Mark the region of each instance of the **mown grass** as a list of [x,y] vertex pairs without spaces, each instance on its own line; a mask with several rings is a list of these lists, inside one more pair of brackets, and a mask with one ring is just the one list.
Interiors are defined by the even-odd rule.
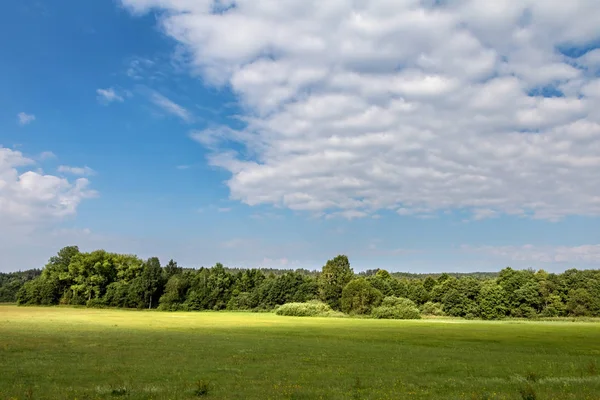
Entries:
[[306,318],[284,317],[266,313],[169,313],[165,312],[0,306],[0,399],[184,399],[203,398],[226,399],[600,399],[600,324],[575,322],[494,322],[428,319],[409,321],[338,318]]

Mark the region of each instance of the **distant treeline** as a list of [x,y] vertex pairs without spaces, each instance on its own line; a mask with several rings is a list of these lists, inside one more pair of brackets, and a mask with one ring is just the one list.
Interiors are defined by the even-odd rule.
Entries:
[[16,302],[18,292],[25,283],[40,276],[43,270],[38,269],[32,269],[32,270],[4,273],[0,272],[0,303],[12,303]]
[[181,268],[172,260],[162,267],[157,258],[141,259],[134,255],[117,254],[99,250],[88,253],[80,252],[76,245],[62,248],[41,271],[37,270],[0,275],[0,301],[16,301],[21,305],[86,305],[91,307],[156,308],[164,310],[270,310],[287,303],[299,303],[316,300],[326,303],[333,309],[352,314],[366,314],[381,304],[401,304],[403,298],[412,301],[422,313],[472,318],[495,319],[507,317],[526,318],[568,316],[600,316],[600,270],[568,270],[561,274],[549,273],[544,271],[504,269],[497,273],[453,274],[417,274],[389,273],[384,270],[372,270],[355,274],[346,256],[338,256],[328,261],[320,271],[260,269],[236,269],[217,264],[211,268],[189,269]]

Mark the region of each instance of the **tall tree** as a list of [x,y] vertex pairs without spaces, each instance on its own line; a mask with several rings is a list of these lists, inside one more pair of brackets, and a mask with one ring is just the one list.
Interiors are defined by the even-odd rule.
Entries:
[[140,285],[143,291],[144,303],[148,308],[157,307],[163,286],[162,271],[159,259],[156,257],[150,257],[145,263],[140,278]]
[[178,264],[173,259],[169,259],[171,260],[166,264],[164,268],[165,278],[167,281],[174,275],[179,274],[182,272],[182,268],[178,267]]
[[340,301],[343,289],[353,278],[354,274],[346,255],[339,255],[336,257],[327,261],[326,265],[323,268],[318,280],[319,288],[319,293],[322,300],[336,310],[340,310],[341,306]]
[[345,313],[358,314],[369,314],[373,308],[379,305],[383,298],[382,292],[375,288],[364,278],[359,278],[351,281],[343,288],[341,300],[341,305],[342,309]]

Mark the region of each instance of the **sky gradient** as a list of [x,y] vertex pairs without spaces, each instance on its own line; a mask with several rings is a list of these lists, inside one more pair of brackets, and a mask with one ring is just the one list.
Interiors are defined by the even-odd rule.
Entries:
[[561,271],[568,268],[598,268],[600,261],[600,52],[600,2],[593,0],[564,2],[459,0],[278,1],[178,0],[60,1],[6,0],[0,9],[0,134],[0,272],[40,267],[62,246],[76,244],[83,250],[103,249],[175,260],[188,267],[209,266],[219,262],[236,267],[318,268],[337,254],[347,254],[355,270],[378,268],[409,272],[495,271],[507,266]]

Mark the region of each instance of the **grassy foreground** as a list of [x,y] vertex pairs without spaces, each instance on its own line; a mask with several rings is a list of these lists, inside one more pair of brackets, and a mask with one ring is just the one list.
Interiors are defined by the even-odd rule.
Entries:
[[441,320],[395,321],[337,318],[299,318],[253,313],[178,313],[60,308],[32,308],[0,305],[0,399],[192,399],[199,380],[209,383],[206,398],[224,399],[600,399],[600,324],[577,322],[496,322]]

